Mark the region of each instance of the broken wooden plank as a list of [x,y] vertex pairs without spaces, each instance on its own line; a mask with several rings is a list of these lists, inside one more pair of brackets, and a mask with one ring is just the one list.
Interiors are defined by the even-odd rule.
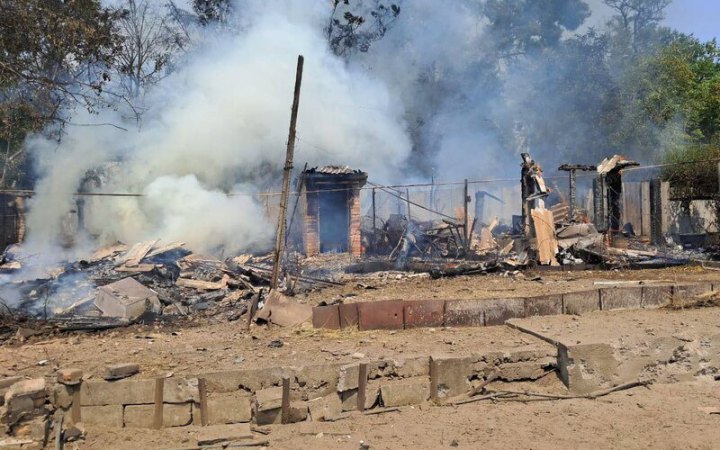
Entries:
[[176,282],[176,286],[185,287],[202,290],[218,290],[226,288],[230,278],[228,275],[224,275],[221,281],[215,282],[211,282],[207,281],[190,279],[186,278],[178,278]]
[[115,270],[119,272],[134,273],[140,273],[149,272],[156,268],[157,266],[153,264],[140,264],[136,266],[131,266],[129,267],[125,265],[116,268]]
[[138,243],[134,245],[123,255],[119,259],[117,265],[124,265],[128,267],[137,266],[140,262],[147,254],[150,250],[159,240],[159,239],[152,240]]
[[540,264],[547,265],[557,266],[558,264],[555,256],[558,252],[558,244],[555,236],[553,212],[544,208],[535,208],[531,211],[537,244],[538,255]]
[[115,255],[122,252],[126,252],[128,249],[128,245],[121,243],[117,243],[115,244],[99,248],[92,254],[89,260],[91,262],[96,262],[101,260]]
[[149,258],[175,250],[183,247],[186,244],[183,242],[172,242],[172,243],[159,247],[155,247],[143,258]]

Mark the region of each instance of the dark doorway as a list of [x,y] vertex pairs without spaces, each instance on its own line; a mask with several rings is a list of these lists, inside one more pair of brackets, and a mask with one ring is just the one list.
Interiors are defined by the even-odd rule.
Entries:
[[326,192],[322,191],[319,192],[319,229],[320,253],[341,252],[348,252],[348,246],[349,213],[348,206],[348,191],[343,189],[335,191],[331,190]]

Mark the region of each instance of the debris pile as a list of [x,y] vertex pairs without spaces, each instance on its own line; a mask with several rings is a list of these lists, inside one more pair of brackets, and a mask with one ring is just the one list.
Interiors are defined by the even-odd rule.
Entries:
[[160,319],[171,316],[188,316],[197,314],[223,318],[232,322],[247,312],[254,297],[259,297],[263,288],[269,285],[269,269],[260,266],[250,267],[250,263],[262,263],[263,259],[245,255],[221,261],[213,257],[192,253],[178,242],[163,245],[157,239],[129,246],[120,243],[98,249],[91,257],[48,270],[40,277],[27,277],[25,261],[31,264],[31,257],[21,257],[22,249],[16,247],[6,250],[3,266],[5,282],[0,285],[0,297],[3,303],[1,315],[19,315],[67,322],[76,328],[102,328],[102,326]]

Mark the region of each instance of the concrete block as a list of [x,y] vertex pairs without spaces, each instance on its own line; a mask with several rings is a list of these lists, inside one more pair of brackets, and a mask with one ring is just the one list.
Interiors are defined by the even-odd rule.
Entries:
[[642,304],[642,287],[616,287],[614,288],[610,288],[600,289],[601,310],[640,309]]
[[[380,389],[380,383],[376,381],[368,382],[366,389],[366,394],[365,409],[370,409],[377,403]],[[357,410],[357,388],[342,392],[340,396],[342,400],[342,411],[352,411]]]
[[402,378],[406,378],[422,376],[429,376],[429,368],[430,358],[426,356],[422,357],[407,358],[400,360],[395,360],[394,363],[396,376]]
[[548,370],[556,366],[557,359],[553,357],[547,357],[533,361],[503,364],[499,367],[500,373],[499,378],[506,381],[534,380],[538,379],[546,374]]
[[445,300],[425,300],[423,301],[409,301],[404,303],[404,314],[405,328],[430,327],[440,327],[444,325]]
[[249,424],[236,424],[232,425],[214,425],[203,427],[197,432],[197,442],[199,446],[210,446],[226,442],[248,440],[253,438],[251,428]]
[[338,384],[339,376],[339,371],[342,365],[339,363],[335,364],[321,364],[301,367],[295,370],[295,379],[297,380],[298,386],[306,391],[309,398],[321,397],[329,394],[335,392]]
[[212,425],[221,424],[228,424],[250,422],[252,417],[252,396],[239,392],[231,394],[218,394],[207,399],[208,411],[208,424]]
[[385,329],[390,330],[403,329],[404,325],[404,321],[403,300],[386,300],[384,301],[378,301],[358,303],[358,322],[360,331]]
[[206,379],[208,392],[232,392],[238,390],[243,390],[249,393],[253,393],[258,390],[275,386],[281,384],[283,377],[287,377],[294,378],[294,373],[291,369],[284,367],[274,367],[270,368],[266,368],[230,371],[225,371],[210,373],[203,376]]
[[123,428],[123,406],[119,405],[108,405],[104,406],[81,406],[81,414],[82,422],[87,425],[98,426],[112,428]]
[[563,314],[562,294],[558,294],[556,295],[549,295],[527,298],[524,300],[525,304],[525,316],[528,317],[536,316],[559,315]]
[[580,315],[600,310],[600,297],[599,290],[590,290],[592,291],[587,291],[567,293],[563,294],[564,313],[572,315]]
[[81,384],[81,406],[118,405],[151,404],[154,402],[154,396],[155,380],[149,379],[139,379],[135,380],[125,380],[113,382],[97,381],[87,381]]
[[672,286],[646,286],[642,288],[642,308],[658,308],[666,305],[670,303],[672,296]]
[[445,326],[484,326],[485,322],[484,315],[484,310],[477,300],[454,300],[450,301],[447,301],[445,307]]
[[172,377],[164,379],[163,400],[166,403],[183,403],[192,402],[199,403],[198,378],[178,378]]
[[330,306],[325,306],[313,307],[312,312],[312,323],[314,328],[335,329],[340,329],[340,322],[339,307],[335,304]]
[[72,404],[74,388],[60,384],[54,385],[54,387],[50,397],[51,402],[53,406],[57,408],[68,409]]
[[[154,405],[130,405],[125,407],[124,412],[124,423],[125,427],[142,428],[151,428],[153,424],[154,410]],[[163,427],[177,427],[189,425],[192,421],[191,404],[163,404]]]
[[469,380],[474,373],[473,364],[475,359],[472,357],[460,357],[432,356],[430,365],[431,389],[430,393],[433,400],[441,400],[446,398],[453,397],[468,392],[471,386]]
[[159,313],[161,308],[160,302],[155,292],[141,284],[131,277],[129,277],[101,287],[97,289],[94,303],[102,312],[104,316],[116,317],[127,319],[134,319],[149,311]]
[[[357,388],[359,381],[359,363],[342,365],[339,370],[339,376],[337,386],[337,392],[342,392]],[[379,378],[395,374],[394,361],[384,360],[379,361],[367,361],[367,375],[370,380]]]
[[271,410],[280,408],[282,405],[282,387],[276,387],[259,390],[255,394],[255,410],[259,412]]
[[[261,411],[256,410],[254,419],[257,425],[262,425],[281,424],[282,420],[282,411],[280,407],[273,409],[268,409]],[[298,401],[296,402],[291,402],[289,408],[288,423],[296,423],[306,420],[308,416],[308,407],[306,403]]]
[[673,297],[681,300],[686,299],[690,299],[699,295],[712,291],[712,284],[708,283],[696,283],[698,284],[677,285],[673,286]]
[[503,325],[508,319],[525,317],[525,304],[524,299],[519,299],[505,299],[483,300],[480,301],[484,310],[485,324],[486,326],[497,325]]
[[340,318],[340,328],[358,327],[358,310],[357,303],[351,303],[347,304],[339,304],[338,306]]
[[63,369],[59,369],[56,374],[57,382],[65,385],[70,386],[78,385],[82,380],[83,376],[83,372],[81,369],[73,368],[67,368]]
[[4,405],[7,415],[11,418],[10,422],[20,415],[31,412],[43,406],[47,396],[45,380],[39,377],[38,379],[24,380],[12,384],[7,390],[4,395]]
[[[36,417],[15,426],[13,431],[14,437],[18,439],[25,439],[32,440],[39,444],[39,448],[43,448],[45,443],[48,441],[50,429],[50,421],[43,417]],[[0,446],[0,448],[5,448],[4,446]],[[22,448],[26,448],[24,445]]]
[[311,400],[308,403],[308,407],[311,419],[314,421],[319,421],[332,420],[340,416],[342,412],[343,406],[340,394],[334,393]]
[[430,382],[428,377],[416,377],[398,381],[394,381],[383,383],[380,388],[382,401],[385,407],[395,407],[420,404],[428,400],[430,395]]
[[121,379],[129,377],[140,372],[140,367],[138,364],[130,363],[121,363],[105,366],[104,379],[109,381]]

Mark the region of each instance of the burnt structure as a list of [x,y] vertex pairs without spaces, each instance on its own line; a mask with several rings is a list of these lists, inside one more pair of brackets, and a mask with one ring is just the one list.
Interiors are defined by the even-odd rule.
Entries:
[[569,208],[568,215],[570,220],[574,221],[576,217],[576,198],[577,194],[576,183],[576,175],[577,171],[596,171],[598,167],[591,165],[567,164],[563,164],[557,170],[569,172]]
[[544,203],[543,199],[550,194],[545,184],[542,173],[542,167],[534,161],[528,153],[522,153],[521,184],[522,214],[522,234],[529,237],[532,233],[532,221],[531,210],[541,207],[544,208]]
[[597,167],[598,176],[594,181],[593,189],[594,205],[594,215],[595,225],[598,230],[602,232],[607,231],[614,233],[620,232],[624,224],[622,215],[623,205],[622,170],[634,166],[639,166],[639,163],[630,160],[620,155],[615,155],[611,158],[607,158],[600,163]]
[[361,227],[360,191],[367,181],[367,173],[344,166],[323,166],[305,170],[301,178],[304,190],[304,209],[303,240],[306,256],[313,256],[321,253],[346,252],[360,257],[363,253],[361,238]]

